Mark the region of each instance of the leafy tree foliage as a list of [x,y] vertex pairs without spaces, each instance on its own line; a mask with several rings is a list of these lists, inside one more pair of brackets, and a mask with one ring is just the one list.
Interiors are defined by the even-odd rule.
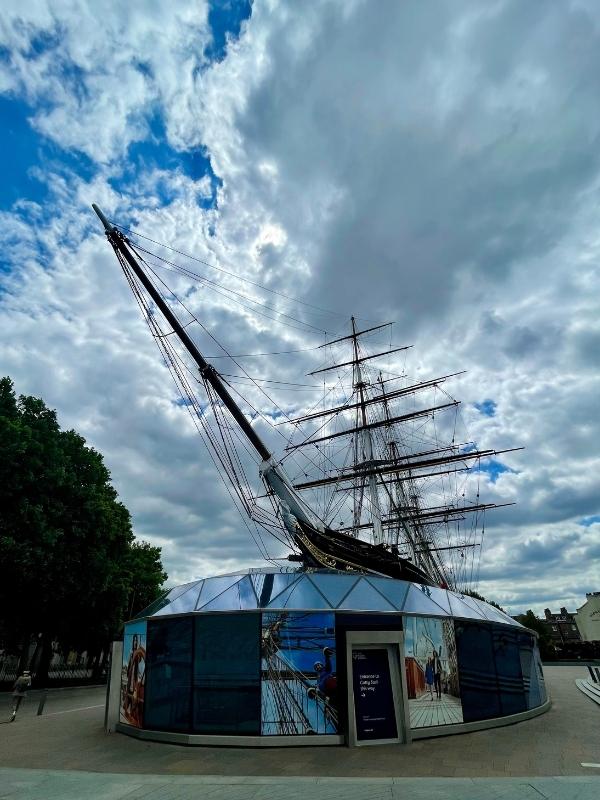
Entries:
[[49,642],[54,637],[66,646],[91,649],[103,645],[118,633],[123,621],[156,598],[166,577],[160,558],[160,549],[134,539],[129,512],[119,500],[101,454],[86,445],[85,440],[73,430],[61,431],[55,411],[48,409],[41,399],[24,396],[16,397],[11,379],[0,379],[0,571],[0,616],[3,635],[9,644],[40,634]]
[[546,623],[535,615],[532,610],[528,610],[525,614],[518,615],[514,618],[526,627],[538,633],[538,642],[541,656],[543,660],[554,660],[557,656],[556,650],[553,643]]

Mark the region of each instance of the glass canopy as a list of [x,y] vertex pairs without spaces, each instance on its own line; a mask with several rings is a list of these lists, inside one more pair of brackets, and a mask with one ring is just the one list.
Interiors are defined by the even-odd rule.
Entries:
[[266,609],[285,610],[329,610],[410,614],[437,617],[448,617],[498,622],[522,628],[512,617],[486,603],[456,592],[387,578],[362,575],[353,575],[327,570],[303,571],[292,569],[263,568],[198,580],[172,589],[139,614],[138,618],[159,617],[178,614]]

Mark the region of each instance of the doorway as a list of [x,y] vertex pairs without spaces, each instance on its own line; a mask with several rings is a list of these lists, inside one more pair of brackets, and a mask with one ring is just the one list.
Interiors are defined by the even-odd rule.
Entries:
[[346,638],[347,686],[348,706],[348,746],[357,746],[383,744],[403,744],[410,742],[410,730],[407,717],[406,684],[403,666],[403,634],[399,631],[348,631]]

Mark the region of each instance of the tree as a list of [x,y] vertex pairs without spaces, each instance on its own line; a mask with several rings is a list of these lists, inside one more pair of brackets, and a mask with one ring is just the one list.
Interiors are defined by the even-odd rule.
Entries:
[[157,596],[166,577],[160,559],[160,549],[134,540],[129,512],[119,500],[101,454],[86,445],[85,440],[73,430],[61,431],[54,411],[47,408],[41,399],[23,396],[16,400],[12,380],[3,377],[0,383],[0,565],[3,577],[0,587],[0,618],[6,643],[29,642],[31,635],[41,636],[44,653],[41,672],[53,638],[68,646],[91,650],[103,646],[118,633],[137,595],[141,602],[150,602]]
[[542,660],[552,660],[556,659],[556,650],[545,622],[536,616],[532,610],[528,610],[525,614],[518,615],[514,618],[524,626],[538,633],[538,642]]

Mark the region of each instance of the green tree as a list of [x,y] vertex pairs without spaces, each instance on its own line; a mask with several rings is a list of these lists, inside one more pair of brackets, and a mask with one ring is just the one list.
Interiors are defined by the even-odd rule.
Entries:
[[536,616],[532,610],[528,610],[525,614],[518,615],[514,618],[524,626],[538,633],[538,643],[542,660],[552,660],[556,659],[556,650],[552,641],[551,636],[546,623],[541,619]]
[[41,399],[24,396],[16,398],[10,378],[2,378],[0,384],[0,565],[3,577],[0,587],[1,627],[7,644],[27,643],[32,635],[40,637],[42,653],[38,678],[42,680],[52,639],[58,639],[63,645],[95,651],[117,634],[131,610],[139,610],[139,603],[146,604],[156,598],[166,577],[160,559],[160,549],[134,540],[129,512],[119,500],[101,454],[85,444],[85,440],[73,430],[61,431],[54,411],[47,408]]

